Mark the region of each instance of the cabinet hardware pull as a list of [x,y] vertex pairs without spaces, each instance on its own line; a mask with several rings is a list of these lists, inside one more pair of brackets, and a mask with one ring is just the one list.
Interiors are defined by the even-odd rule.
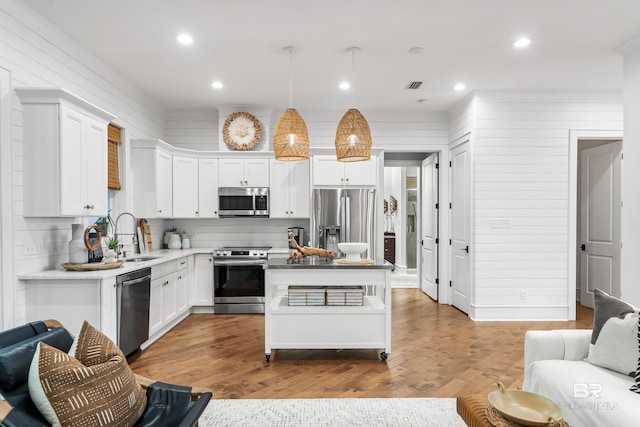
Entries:
[[195,214],[198,215],[199,213],[199,211],[195,211]]
[[184,261],[179,264],[182,265],[186,264],[186,261]]

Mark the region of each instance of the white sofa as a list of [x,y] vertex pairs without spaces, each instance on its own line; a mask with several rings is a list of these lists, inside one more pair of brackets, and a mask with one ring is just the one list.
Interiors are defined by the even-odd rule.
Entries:
[[524,377],[523,389],[550,398],[561,407],[564,419],[573,427],[640,426],[640,395],[628,389],[635,383],[634,378],[605,368],[598,367],[584,360],[588,354],[592,330],[552,330],[550,331],[528,331],[525,336]]

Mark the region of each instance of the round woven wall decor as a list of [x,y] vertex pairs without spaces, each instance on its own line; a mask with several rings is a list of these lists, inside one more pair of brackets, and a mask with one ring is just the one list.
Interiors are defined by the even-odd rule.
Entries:
[[259,121],[251,114],[247,112],[234,112],[228,116],[224,123],[223,132],[223,136],[226,144],[233,149],[244,151],[249,150],[257,145],[261,136],[261,129]]

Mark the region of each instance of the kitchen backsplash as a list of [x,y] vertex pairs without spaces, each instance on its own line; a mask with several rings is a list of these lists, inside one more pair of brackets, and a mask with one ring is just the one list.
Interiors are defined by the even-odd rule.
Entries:
[[149,219],[147,223],[151,226],[154,248],[162,248],[163,232],[175,228],[180,233],[186,231],[190,236],[191,248],[218,248],[224,246],[241,246],[246,245],[257,246],[264,245],[281,248],[287,248],[287,228],[292,226],[303,227],[308,237],[309,225],[309,220],[303,219],[277,219],[255,218],[226,218],[224,219]]

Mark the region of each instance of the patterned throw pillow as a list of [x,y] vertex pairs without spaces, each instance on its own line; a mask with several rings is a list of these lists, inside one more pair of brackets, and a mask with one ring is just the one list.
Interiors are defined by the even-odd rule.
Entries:
[[40,343],[32,361],[28,382],[31,398],[44,417],[54,426],[80,426],[84,427],[103,426],[133,426],[146,408],[146,396],[128,365],[125,357],[115,344],[85,321],[78,337],[76,352],[77,359],[53,347]]
[[628,375],[634,376],[636,371],[640,354],[638,347],[638,324],[639,318],[637,309],[619,299],[609,295],[595,288],[594,325],[587,359],[590,363]]

